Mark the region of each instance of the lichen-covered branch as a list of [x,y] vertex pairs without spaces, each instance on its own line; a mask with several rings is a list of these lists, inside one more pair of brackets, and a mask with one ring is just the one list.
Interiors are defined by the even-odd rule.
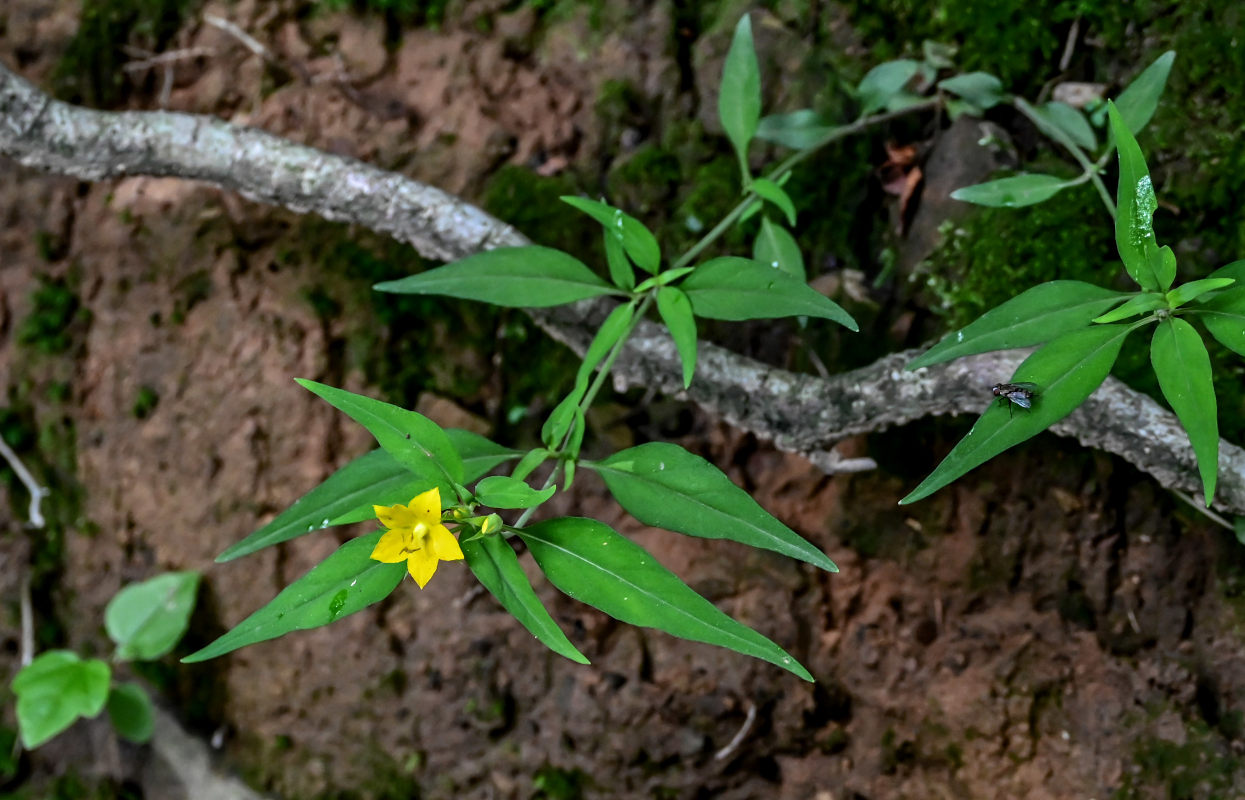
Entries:
[[[400,175],[213,118],[171,112],[100,112],[60,103],[0,65],[0,153],[31,167],[90,180],[139,175],[175,176],[208,182],[259,201],[362,226],[408,243],[427,258],[450,260],[495,247],[529,244],[520,233],[458,198]],[[845,437],[901,425],[931,414],[978,413],[989,400],[988,386],[1009,376],[1023,355],[1015,352],[986,354],[912,372],[902,370],[912,353],[895,353],[869,366],[824,380],[769,367],[707,343],[701,343],[696,379],[684,393],[674,344],[658,325],[641,323],[615,367],[615,385],[652,387],[688,397],[710,413],[828,468],[833,466],[831,447]],[[1189,443],[1173,414],[1111,378],[1079,409],[1052,430],[1127,459],[1168,488],[1197,492],[1200,483]],[[610,307],[604,301],[531,312],[536,321],[555,338],[582,353]],[[1217,509],[1245,514],[1245,452],[1222,442]]]

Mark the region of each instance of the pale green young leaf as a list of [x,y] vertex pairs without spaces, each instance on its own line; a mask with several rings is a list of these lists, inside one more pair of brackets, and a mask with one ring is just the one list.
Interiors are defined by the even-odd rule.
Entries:
[[368,430],[383,449],[402,465],[418,476],[436,482],[443,497],[454,495],[453,483],[462,483],[464,479],[462,459],[444,431],[428,418],[416,412],[367,397],[305,379],[295,379],[300,385],[320,397]]
[[107,663],[97,659],[82,660],[77,653],[66,650],[51,650],[36,656],[30,664],[22,668],[13,679],[11,689],[17,697],[16,716],[22,744],[26,749],[34,749],[65,730],[80,717],[93,718],[102,711],[108,698],[111,670]]
[[580,664],[590,664],[589,660],[576,649],[549,614],[536,594],[521,567],[512,546],[502,536],[485,536],[463,541],[461,545],[468,567],[484,587],[497,599],[499,603],[542,643],[554,652]]
[[541,441],[550,451],[559,449],[564,438],[570,430],[574,422],[580,399],[576,392],[572,392],[561,401],[548,416],[542,426]]
[[404,278],[375,284],[373,288],[378,291],[401,294],[441,295],[490,303],[497,306],[530,308],[557,306],[588,298],[622,292],[603,281],[579,260],[559,250],[532,245],[528,246],[500,248],[475,254],[453,263]]
[[1206,278],[1189,282],[1176,287],[1167,293],[1167,300],[1171,308],[1177,308],[1210,292],[1225,288],[1238,282],[1233,278]]
[[232,629],[202,649],[182,659],[183,663],[201,662],[249,645],[279,637],[291,632],[323,626],[355,613],[387,596],[398,586],[407,571],[406,563],[383,563],[371,559],[370,555],[385,530],[349,540],[324,560],[282,591],[269,603],[249,616]]
[[826,555],[768,513],[714,465],[674,444],[653,442],[622,450],[602,461],[584,465],[599,473],[620,505],[644,524],[704,538],[733,540],[750,546],[769,550],[804,561],[831,572],[838,569]]
[[1076,180],[1068,180],[1045,174],[1025,174],[990,181],[980,184],[963,187],[952,192],[950,198],[989,207],[1000,207],[1017,208],[1041,203],[1068,187],[1076,185]]
[[747,166],[748,146],[757,129],[761,107],[760,73],[754,46],[749,15],[745,13],[738,22],[724,63],[718,101],[719,117],[727,136],[736,152],[746,180],[750,176]]
[[661,257],[659,245],[652,233],[638,220],[619,209],[602,202],[574,196],[561,196],[561,200],[598,221],[604,228],[607,235],[611,234],[617,238],[632,261],[640,268],[651,274],[655,274],[659,270]]
[[595,519],[559,518],[536,524],[519,533],[543,572],[555,586],[573,599],[586,603],[627,624],[659,629],[678,637],[720,646],[773,663],[810,682],[813,677],[791,656],[767,638],[727,616],[655,560],[646,550]]
[[888,106],[918,71],[920,64],[913,60],[902,59],[882,63],[869,71],[859,84],[857,91],[862,107],[860,112],[863,117]]
[[107,700],[107,708],[110,720],[119,735],[129,741],[139,744],[149,741],[154,730],[154,709],[151,699],[145,690],[137,684],[126,682],[112,687]]
[[938,82],[939,88],[957,95],[982,110],[987,110],[1002,101],[1005,95],[1001,81],[993,75],[979,71],[954,76]]
[[1209,356],[1201,339],[1189,323],[1177,317],[1171,317],[1158,324],[1151,345],[1151,361],[1162,392],[1188,434],[1197,462],[1203,486],[1205,503],[1209,507],[1213,498],[1217,478],[1219,443],[1216,400]]
[[552,454],[550,450],[543,448],[537,448],[530,451],[521,458],[519,462],[512,471],[511,476],[519,480],[525,480],[538,467],[550,458]]
[[551,486],[537,491],[522,480],[508,476],[491,476],[481,480],[475,488],[476,498],[485,506],[502,509],[526,509],[540,504],[548,500],[555,493],[555,487]]
[[1094,150],[1097,146],[1096,136],[1092,127],[1082,111],[1062,102],[1052,101],[1036,109],[1038,113],[1042,115],[1047,123],[1060,129],[1068,138],[1079,146],[1087,150]]
[[753,260],[783,271],[802,282],[806,280],[805,266],[799,245],[789,231],[765,217],[753,245]]
[[1119,158],[1120,174],[1117,195],[1116,236],[1117,248],[1128,274],[1145,290],[1165,292],[1171,285],[1175,276],[1174,257],[1169,258],[1162,253],[1156,241],[1153,226],[1153,215],[1157,207],[1157,200],[1145,160],[1135,139],[1123,122],[1117,109],[1109,103],[1108,110],[1112,133]]
[[106,631],[117,647],[116,655],[119,660],[150,660],[159,658],[169,652],[185,633],[195,604],[200,576],[198,572],[184,571],[162,574],[142,582],[131,584],[114,595],[105,608],[104,620]]
[[224,563],[257,551],[330,526],[355,522],[372,517],[372,504],[387,505],[407,502],[418,493],[435,485],[433,481],[418,477],[383,450],[377,449],[355,459],[342,467],[267,524],[225,550],[216,559],[216,563]]
[[858,330],[857,324],[845,310],[801,281],[760,262],[738,257],[719,257],[700,265],[680,286],[691,301],[693,312],[699,317],[734,321],[804,315],[830,319],[854,331]]
[[606,259],[611,281],[620,288],[629,291],[635,287],[635,274],[619,237],[609,230],[604,230],[603,234]]
[[1152,292],[1145,292],[1136,295],[1117,307],[1093,319],[1093,323],[1102,324],[1117,322],[1134,316],[1168,306],[1167,301],[1164,295]]
[[1140,132],[1152,118],[1165,87],[1176,54],[1175,51],[1167,51],[1135,78],[1114,102],[1125,124],[1134,135]]
[[999,454],[1043,431],[1072,412],[1105,380],[1132,325],[1101,325],[1072,331],[1049,342],[1031,355],[1019,367],[1010,381],[1034,383],[1040,388],[1030,410],[1017,410],[992,401],[970,431],[924,481],[899,503],[908,504],[926,497]]
[[663,285],[657,292],[657,305],[659,313],[676,345],[682,365],[683,384],[685,389],[690,385],[694,372],[697,355],[697,332],[690,302],[686,294],[678,288]]
[[1044,283],[1027,290],[986,313],[963,329],[949,334],[933,347],[910,362],[905,369],[911,370],[979,353],[1041,344],[1067,332],[1089,326],[1094,318],[1130,295],[1079,281],[1062,280]]
[[809,108],[792,112],[769,115],[760,120],[755,136],[760,139],[776,143],[797,150],[812,148],[824,143],[837,128],[825,121],[821,115]]
[[764,178],[758,178],[752,182],[752,188],[757,195],[775,205],[786,217],[789,225],[794,226],[796,221],[796,210],[793,202],[785,190],[775,182]]

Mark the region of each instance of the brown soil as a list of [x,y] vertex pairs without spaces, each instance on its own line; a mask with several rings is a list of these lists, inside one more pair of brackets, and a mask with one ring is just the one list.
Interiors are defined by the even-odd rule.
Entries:
[[[588,475],[554,511],[598,517],[634,537],[700,592],[795,654],[818,678],[815,685],[745,657],[620,625],[544,587],[540,595],[594,666],[582,668],[549,654],[452,563],[422,592],[408,584],[379,606],[328,627],[248,648],[200,668],[175,670],[161,700],[197,725],[226,731],[224,758],[261,787],[288,796],[394,796],[525,799],[559,779],[580,783],[585,797],[773,798],[1237,797],[1245,666],[1234,605],[1230,542],[1122,463],[1045,438],[911,510],[895,503],[953,438],[934,422],[850,443],[883,462],[876,474],[827,478],[803,462],[698,417],[682,443],[718,463],[766,507],[828,552],[842,570],[833,576],[751,549],[648,530],[625,518]],[[356,323],[318,317],[304,294],[321,277],[280,261],[302,230],[294,216],[182,181],[139,179],[92,185],[32,173],[0,161],[0,384],[44,426],[71,428],[83,506],[65,541],[62,586],[38,613],[60,619],[68,646],[106,653],[102,607],[123,584],[168,569],[202,569],[205,587],[191,640],[199,644],[242,619],[354,532],[324,532],[225,566],[212,559],[370,444],[366,434],[290,381],[306,376],[367,393],[363,372],[342,356]],[[273,70],[219,29],[191,22],[173,45],[217,52],[178,67],[170,107],[218,115],[388,166],[471,197],[500,163],[532,164],[548,172],[591,159],[606,145],[592,109],[595,91],[606,78],[627,79],[655,103],[682,106],[663,4],[602,35],[578,18],[536,38],[530,12],[501,15],[488,37],[465,22],[441,32],[413,31],[388,51],[381,23],[335,14],[295,22],[288,9],[249,1],[205,7],[258,36],[293,78],[270,92]],[[0,44],[0,58],[41,83],[74,27],[75,4],[17,3]],[[46,357],[14,341],[40,274],[69,279],[88,312],[68,353]],[[141,751],[98,748],[102,727],[81,726],[32,756],[37,776],[66,770],[125,779],[140,773]],[[7,518],[0,534],[0,593],[13,610],[33,537]],[[4,675],[16,670],[16,613],[0,618]],[[697,82],[716,72],[722,36],[697,44]],[[461,425],[463,410],[442,400],[430,413]],[[147,414],[134,413],[144,386],[159,399]],[[50,399],[56,381],[70,383],[67,402]],[[153,107],[147,83],[131,105]]]

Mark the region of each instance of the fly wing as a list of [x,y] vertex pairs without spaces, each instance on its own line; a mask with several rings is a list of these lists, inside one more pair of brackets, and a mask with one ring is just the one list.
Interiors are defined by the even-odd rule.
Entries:
[[1041,388],[1036,384],[1029,382],[1016,382],[1009,385],[1015,389],[1020,389],[1030,393],[1037,393]]
[[1008,398],[1017,405],[1026,409],[1031,409],[1032,402],[1032,398],[1030,395],[1019,392],[1013,392],[1008,395]]

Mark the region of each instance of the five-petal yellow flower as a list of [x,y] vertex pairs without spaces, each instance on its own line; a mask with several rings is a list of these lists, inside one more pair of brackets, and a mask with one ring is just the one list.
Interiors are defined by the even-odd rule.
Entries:
[[422,590],[435,572],[440,560],[461,560],[465,557],[454,535],[440,522],[442,509],[439,490],[434,488],[413,498],[408,505],[373,506],[379,520],[388,530],[379,540],[371,555],[372,559],[386,563],[397,563],[405,560],[409,572]]

